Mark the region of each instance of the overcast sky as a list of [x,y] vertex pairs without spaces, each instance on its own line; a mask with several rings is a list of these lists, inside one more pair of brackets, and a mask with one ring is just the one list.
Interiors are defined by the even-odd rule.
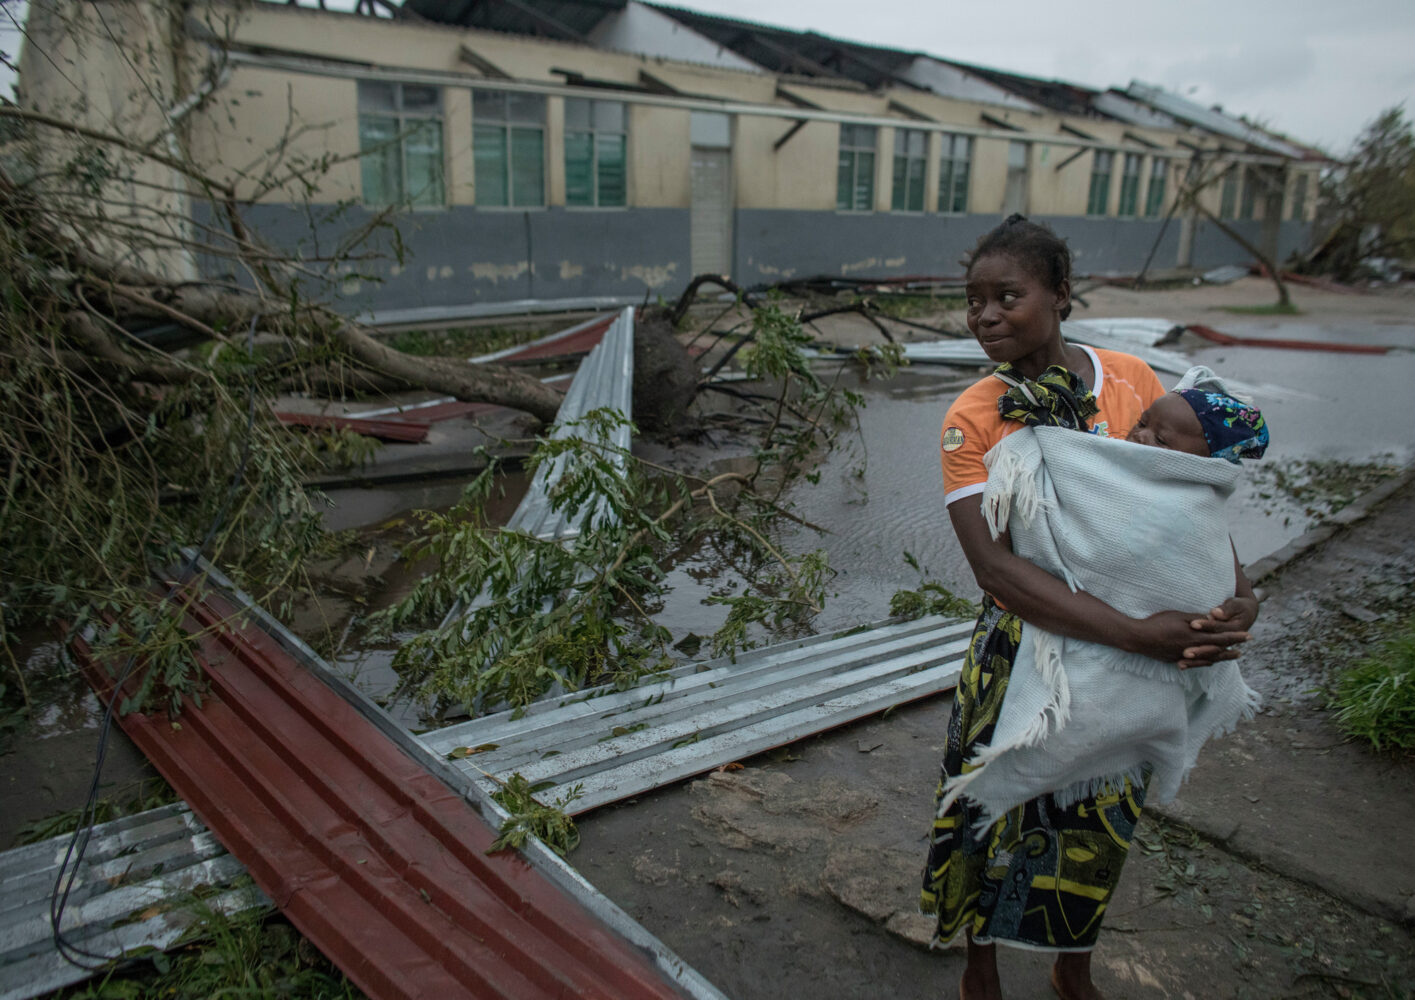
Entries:
[[[1408,116],[1415,108],[1415,0],[1054,0],[703,0],[680,3],[698,10],[899,48],[920,50],[946,58],[1102,88],[1142,80],[1259,120],[1300,140],[1321,144],[1337,154],[1346,152],[1361,127],[1387,106],[1404,103]],[[0,0],[0,51],[13,58],[20,40],[8,16],[23,10],[19,0]],[[10,94],[9,76],[0,67],[0,92]]]

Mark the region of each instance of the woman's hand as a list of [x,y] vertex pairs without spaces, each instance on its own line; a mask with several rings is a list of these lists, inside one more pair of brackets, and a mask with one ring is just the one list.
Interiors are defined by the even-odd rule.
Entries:
[[[1238,658],[1241,645],[1250,638],[1249,633],[1236,622],[1213,617],[1216,613],[1224,614],[1236,597],[1210,612],[1209,619],[1177,611],[1160,612],[1135,622],[1132,639],[1122,648],[1157,659],[1172,662],[1181,670]],[[1195,635],[1196,631],[1202,632],[1202,641]],[[1252,615],[1256,618],[1256,606]]]

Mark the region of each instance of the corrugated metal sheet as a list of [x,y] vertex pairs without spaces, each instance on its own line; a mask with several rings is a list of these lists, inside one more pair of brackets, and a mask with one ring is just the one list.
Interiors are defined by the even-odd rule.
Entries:
[[421,738],[439,756],[454,755],[452,763],[485,788],[495,787],[487,773],[503,778],[518,772],[534,783],[552,783],[540,796],[548,803],[580,785],[581,797],[568,807],[576,814],[622,799],[954,686],[973,625],[931,617],[793,642],[676,669],[665,680],[623,692],[599,691],[532,705],[518,718],[510,711],[424,734]]
[[[633,350],[634,310],[630,306],[613,318],[599,343],[583,361],[561,405],[551,437],[559,440],[574,434],[585,435],[587,431],[566,426],[569,422],[583,418],[591,409],[614,408],[627,418],[632,416]],[[566,512],[551,510],[550,489],[563,473],[567,459],[561,457],[539,469],[527,493],[507,524],[508,529],[527,532],[541,538],[567,539],[575,537],[584,525],[596,523],[601,514],[591,505],[581,510],[573,520]],[[605,443],[627,453],[631,443],[629,427],[625,424],[614,430]]]
[[[67,941],[98,955],[117,955],[143,948],[164,949],[176,943],[196,919],[196,911],[187,905],[201,889],[203,908],[227,915],[244,909],[271,905],[261,891],[244,879],[245,870],[187,808],[179,803],[96,826],[78,870],[61,925]],[[65,835],[0,854],[0,1000],[23,1000],[86,979],[92,973],[63,959],[53,945],[49,901],[70,839]]]
[[598,344],[605,332],[621,313],[599,316],[530,342],[467,359],[473,363],[485,363],[532,360],[586,352]]
[[[513,852],[485,854],[497,834],[476,791],[443,781],[407,735],[362,696],[326,684],[316,658],[291,655],[306,648],[281,641],[252,623],[251,608],[189,586],[186,627],[193,633],[212,690],[202,709],[189,709],[177,729],[163,716],[131,714],[121,720],[126,731],[297,927],[372,997],[601,997],[607,999],[690,995],[676,958],[668,962],[610,928],[599,915]],[[89,662],[89,678],[104,695],[112,680]],[[82,639],[74,649],[86,661]]]

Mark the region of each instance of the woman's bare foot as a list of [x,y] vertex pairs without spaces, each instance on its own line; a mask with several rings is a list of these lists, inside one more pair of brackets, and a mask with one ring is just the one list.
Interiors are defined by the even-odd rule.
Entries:
[[1002,1000],[1001,988],[996,963],[996,949],[994,945],[976,945],[969,936],[967,940],[967,962],[959,986],[960,1000]]
[[1051,969],[1051,986],[1062,1000],[1105,1000],[1092,981],[1090,968],[1091,964],[1091,956],[1089,952],[1061,953]]

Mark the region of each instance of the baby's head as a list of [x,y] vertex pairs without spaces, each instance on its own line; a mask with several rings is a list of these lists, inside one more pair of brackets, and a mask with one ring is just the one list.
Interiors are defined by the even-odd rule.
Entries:
[[1262,455],[1270,440],[1263,416],[1257,408],[1225,394],[1196,389],[1167,392],[1146,409],[1128,435],[1130,441],[1206,457],[1220,457],[1236,463],[1243,457],[1256,458]]

